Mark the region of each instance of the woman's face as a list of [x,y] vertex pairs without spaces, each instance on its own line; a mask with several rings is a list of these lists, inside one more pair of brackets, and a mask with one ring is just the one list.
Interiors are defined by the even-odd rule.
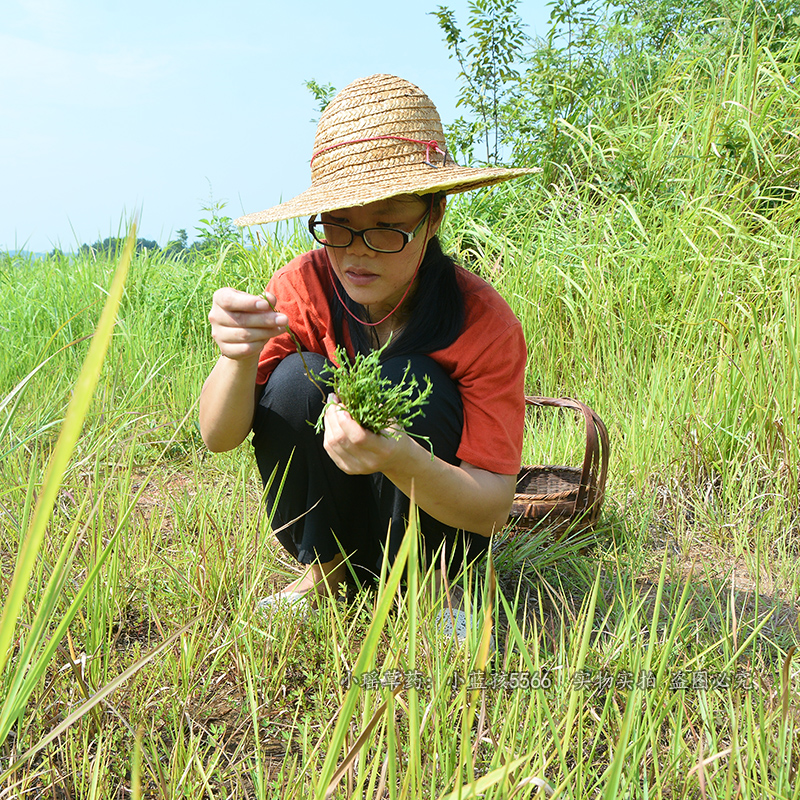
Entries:
[[[444,199],[441,205],[434,207],[429,226],[427,218],[413,238],[399,253],[384,253],[372,250],[366,245],[362,237],[356,236],[349,246],[337,248],[325,247],[334,270],[351,299],[367,308],[372,319],[378,319],[389,313],[400,301],[412,280],[427,242],[438,230],[444,207]],[[412,195],[402,195],[362,206],[352,207],[324,213],[320,217],[322,221],[344,225],[356,230],[391,227],[410,232],[414,231],[430,209],[426,202]]]

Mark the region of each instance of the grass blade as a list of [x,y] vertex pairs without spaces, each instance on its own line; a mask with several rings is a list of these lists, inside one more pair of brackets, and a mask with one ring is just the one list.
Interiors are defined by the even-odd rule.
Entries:
[[80,373],[67,411],[59,438],[55,446],[27,534],[21,549],[9,590],[0,618],[0,675],[4,671],[17,621],[59,489],[82,428],[100,373],[113,331],[136,240],[136,226],[133,224],[116,271],[98,324]]

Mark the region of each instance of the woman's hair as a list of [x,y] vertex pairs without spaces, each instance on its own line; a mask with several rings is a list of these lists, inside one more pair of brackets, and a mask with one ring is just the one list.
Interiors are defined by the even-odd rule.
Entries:
[[[451,345],[462,331],[465,313],[463,297],[456,278],[456,268],[454,260],[443,252],[438,237],[434,235],[429,241],[418,272],[416,289],[406,301],[409,316],[401,335],[391,339],[382,357],[431,353]],[[377,338],[373,328],[363,325],[346,312],[336,294],[333,291],[330,299],[336,342],[343,342],[344,323],[347,323],[355,353],[365,353],[377,347]],[[335,274],[331,271],[331,276],[345,305],[358,319],[369,321],[366,309],[348,296]],[[437,207],[442,195],[427,195],[420,198],[433,208]]]

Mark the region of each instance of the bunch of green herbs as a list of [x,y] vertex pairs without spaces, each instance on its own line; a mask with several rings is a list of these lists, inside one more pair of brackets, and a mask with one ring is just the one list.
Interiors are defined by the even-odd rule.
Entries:
[[[351,360],[344,348],[336,347],[336,365],[326,370],[332,374],[330,384],[341,405],[345,407],[355,421],[364,428],[378,434],[386,435],[387,428],[399,428],[406,430],[417,416],[424,415],[422,410],[432,390],[431,381],[425,376],[425,386],[421,388],[415,376],[409,376],[410,363],[406,368],[400,381],[396,384],[381,374],[381,357],[388,343],[366,354],[357,353]],[[315,425],[317,432],[322,430],[327,403]]]

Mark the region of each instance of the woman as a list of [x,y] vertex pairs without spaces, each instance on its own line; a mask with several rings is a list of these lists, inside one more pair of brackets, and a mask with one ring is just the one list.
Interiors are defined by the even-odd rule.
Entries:
[[[420,513],[420,526],[428,558],[437,558],[442,547],[453,574],[487,549],[490,535],[504,526],[513,497],[522,444],[526,350],[520,324],[496,290],[443,255],[437,237],[448,194],[494,184],[534,170],[459,168],[446,151],[441,123],[433,103],[415,86],[394,76],[378,75],[352,82],[333,99],[319,121],[312,160],[312,187],[291,201],[235,221],[240,227],[309,215],[309,230],[322,247],[296,258],[272,277],[263,298],[227,288],[216,291],[209,319],[221,355],[203,388],[200,403],[200,428],[207,447],[218,452],[236,447],[253,429],[253,443],[263,482],[289,468],[281,492],[270,490],[268,498],[280,542],[307,569],[301,576],[261,605],[301,601],[313,590],[329,591],[344,581],[349,568],[361,577],[378,572],[386,546],[392,559],[404,532],[412,488]],[[408,365],[421,386],[427,377],[433,385],[431,397],[407,433],[377,435],[360,427],[334,397],[324,413],[324,434],[316,434],[312,426],[325,405],[326,395],[305,373],[323,374],[339,343],[352,354],[388,344],[382,358],[383,375],[399,382]],[[305,352],[300,358],[289,328]]]

